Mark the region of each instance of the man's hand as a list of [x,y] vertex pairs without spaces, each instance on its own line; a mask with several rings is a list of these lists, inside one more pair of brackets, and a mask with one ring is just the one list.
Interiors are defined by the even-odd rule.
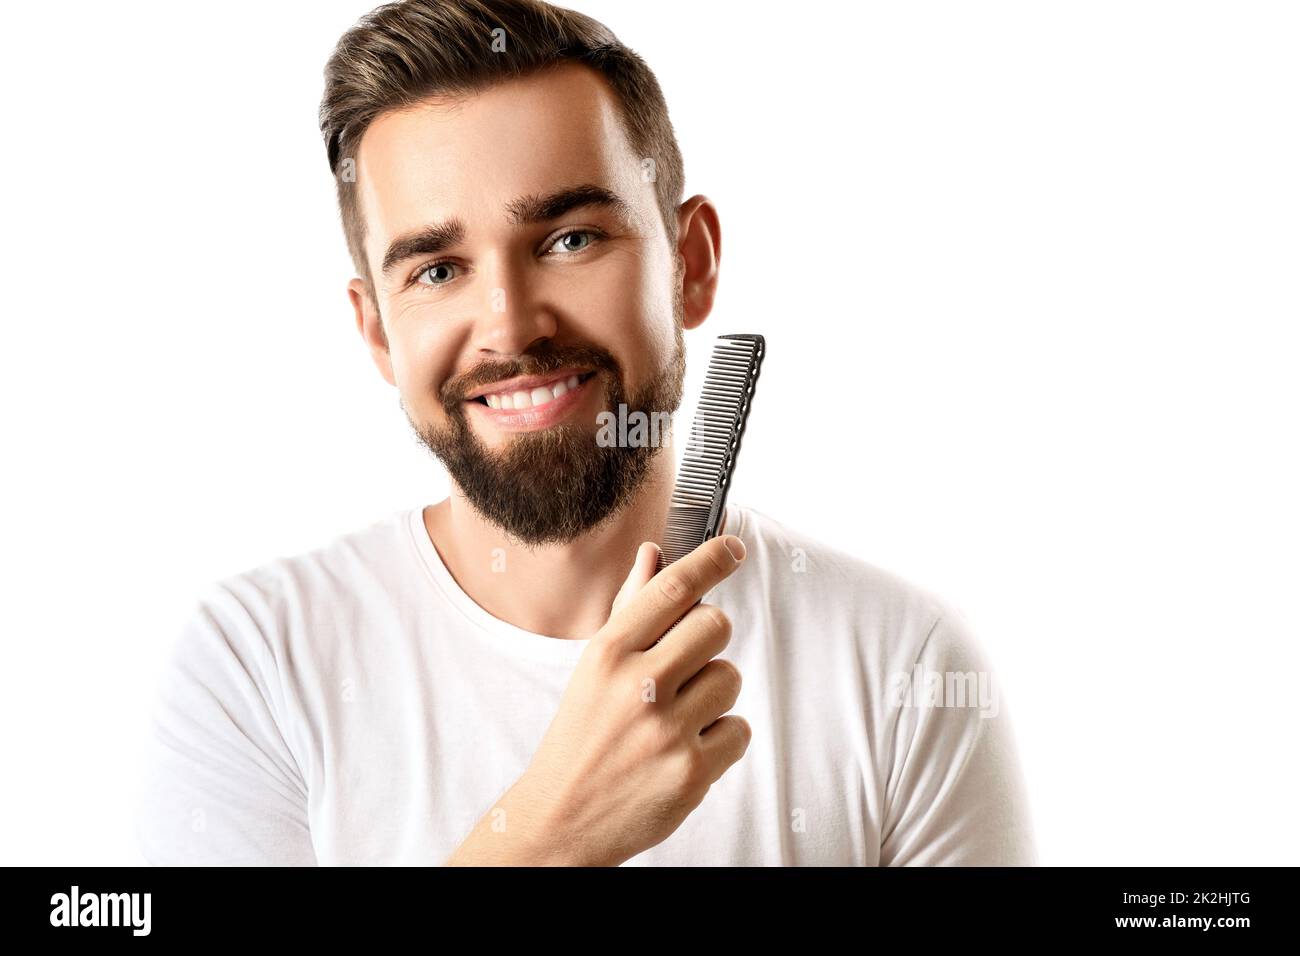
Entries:
[[658,550],[654,542],[643,543],[613,605],[609,619],[584,650],[553,719],[527,770],[497,805],[505,811],[505,832],[493,832],[485,817],[448,864],[533,864],[617,865],[666,839],[701,802],[712,784],[746,752],[752,731],[743,717],[725,714],[738,698],[742,678],[733,664],[715,657],[730,643],[731,623],[719,608],[699,602],[702,596],[741,566],[745,547],[736,536],[715,537],[656,574]]

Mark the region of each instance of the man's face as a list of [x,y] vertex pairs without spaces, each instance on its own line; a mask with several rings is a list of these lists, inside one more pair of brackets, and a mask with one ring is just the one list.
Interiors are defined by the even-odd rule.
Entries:
[[608,447],[597,441],[599,412],[674,412],[679,405],[684,371],[680,260],[669,244],[642,157],[632,155],[619,123],[616,101],[595,72],[568,65],[459,99],[429,102],[409,111],[384,113],[367,128],[357,156],[357,188],[367,227],[366,251],[383,325],[366,332],[382,372],[397,388],[411,424],[479,513],[526,544],[571,541],[628,502],[660,447]]

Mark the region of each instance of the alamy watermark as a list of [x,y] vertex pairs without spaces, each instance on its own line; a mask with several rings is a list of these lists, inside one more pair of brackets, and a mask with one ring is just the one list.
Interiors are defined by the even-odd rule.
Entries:
[[601,426],[596,435],[597,444],[601,447],[667,447],[671,428],[671,414],[665,411],[656,411],[648,414],[640,410],[628,411],[626,404],[620,402],[617,413],[608,410],[602,411],[597,415],[597,424]]
[[69,893],[56,893],[51,898],[50,924],[57,927],[131,927],[134,936],[148,936],[151,928],[151,896],[150,892],[136,893],[93,893],[81,894],[78,885],[73,885]]
[[921,668],[918,663],[910,672],[895,672],[889,676],[889,702],[896,707],[918,707],[979,708],[981,718],[995,717],[999,709],[997,690],[990,671],[935,671]]

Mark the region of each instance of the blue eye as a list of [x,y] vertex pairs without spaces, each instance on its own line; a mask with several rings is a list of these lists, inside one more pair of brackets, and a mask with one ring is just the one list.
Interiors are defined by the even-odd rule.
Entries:
[[450,281],[450,277],[437,281],[423,281],[425,276],[429,276],[439,271],[444,271],[453,268],[454,264],[446,261],[440,261],[428,265],[422,268],[415,278],[417,283],[430,286],[445,284]]
[[[553,249],[570,239],[584,237],[595,237],[595,232],[591,230],[576,230],[558,237],[551,248]],[[565,251],[572,252],[580,252],[590,244],[590,238],[585,242],[576,248],[569,246],[565,246]]]
[[[575,256],[590,247],[594,242],[608,237],[601,230],[593,228],[583,228],[570,231],[556,238],[547,251],[559,251],[564,257]],[[460,266],[448,260],[439,260],[420,267],[409,281],[409,285],[421,285],[427,288],[433,288],[450,283]],[[567,244],[572,239],[580,240],[576,246]]]

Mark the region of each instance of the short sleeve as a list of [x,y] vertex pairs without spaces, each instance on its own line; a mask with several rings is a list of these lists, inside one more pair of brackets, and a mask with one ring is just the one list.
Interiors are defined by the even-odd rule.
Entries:
[[933,625],[909,673],[891,674],[890,705],[897,714],[881,836],[881,866],[1037,866],[1037,850],[1027,792],[1007,703],[983,649],[957,610],[947,608]]
[[283,700],[273,654],[255,618],[220,584],[198,602],[172,648],[159,685],[146,745],[144,773],[136,804],[134,825],[138,848],[147,862],[156,865],[316,865],[307,816],[307,787],[282,731]]

